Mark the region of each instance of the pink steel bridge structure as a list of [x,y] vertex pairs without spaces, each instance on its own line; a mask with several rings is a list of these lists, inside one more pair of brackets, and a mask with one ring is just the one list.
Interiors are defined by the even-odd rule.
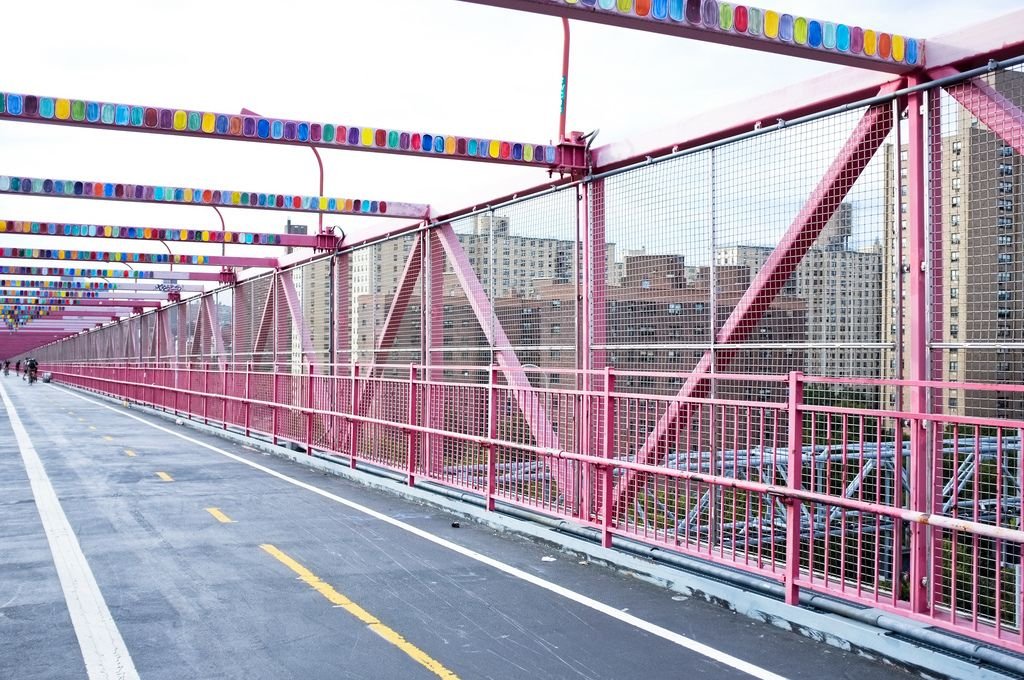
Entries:
[[[1024,582],[1021,571],[1024,404],[1024,211],[1021,207],[1024,142],[1024,12],[927,40],[712,0],[478,0],[482,4],[699,40],[841,64],[842,70],[813,82],[624,141],[595,146],[593,136],[565,130],[569,46],[564,60],[561,128],[555,144],[194,110],[1,92],[0,121],[311,147],[318,152],[355,151],[533,167],[554,179],[466,210],[439,216],[428,206],[376,198],[324,196],[310,195],[0,175],[0,194],[301,212],[319,215],[319,228],[309,235],[148,225],[125,226],[0,219],[0,235],[33,236],[33,248],[0,248],[0,356],[38,359],[55,381],[285,443],[346,465],[375,467],[476,496],[489,508],[520,508],[592,529],[606,546],[625,545],[690,557],[803,605],[881,609],[878,621],[914,621],[1024,653]],[[379,225],[352,235],[323,225],[323,215],[377,217]],[[750,207],[765,182],[779,191],[778,205]],[[134,253],[127,241],[160,241],[168,254]],[[872,298],[858,308],[851,297],[866,289]],[[210,243],[224,246],[220,255],[200,254]]]

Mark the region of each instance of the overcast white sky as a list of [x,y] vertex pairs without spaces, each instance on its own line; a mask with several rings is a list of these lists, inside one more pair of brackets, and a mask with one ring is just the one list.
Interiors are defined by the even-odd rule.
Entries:
[[[548,143],[557,133],[562,25],[557,19],[448,0],[239,2],[199,0],[173,2],[51,0],[47,2],[6,2],[3,13],[5,66],[0,88],[9,91],[228,112],[246,107],[267,115]],[[830,65],[574,21],[569,108],[569,129],[601,129],[598,145],[837,69]],[[312,194],[317,192],[316,162],[307,149],[10,123],[0,123],[1,174]],[[547,173],[534,169],[326,150],[326,194],[428,203],[443,212],[543,182]],[[1024,0],[772,0],[770,8],[925,38],[1023,8]],[[154,226],[218,228],[217,216],[208,208],[0,196],[1,218]],[[289,214],[226,209],[229,228],[281,229]],[[133,242],[126,249],[162,253],[161,245]],[[354,221],[328,216],[327,222],[354,228]],[[316,216],[298,213],[292,221],[315,224]],[[6,236],[0,242],[21,245],[21,240]]]

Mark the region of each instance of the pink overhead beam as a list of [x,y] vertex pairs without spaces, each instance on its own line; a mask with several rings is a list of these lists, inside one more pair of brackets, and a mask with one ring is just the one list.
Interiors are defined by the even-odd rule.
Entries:
[[[34,303],[40,306],[51,306],[56,305],[74,307],[117,307],[122,308],[143,307],[161,307],[161,301],[145,300],[114,300],[92,299],[48,299],[44,302]],[[31,296],[14,296],[0,297],[0,304],[26,304],[21,302],[9,302],[12,300],[29,299]]]
[[161,241],[206,244],[212,243],[251,246],[283,246],[313,248],[320,245],[315,235],[291,234],[281,234],[265,232],[213,230],[193,227],[184,229],[163,227],[104,225],[10,220],[0,220],[0,233],[28,236],[46,236]]
[[32,94],[0,93],[0,120],[52,124],[99,129],[165,134],[208,139],[217,139],[326,148],[483,162],[501,163],[543,168],[558,167],[561,163],[561,151],[557,146],[440,133],[436,131],[409,131],[325,122],[302,121],[241,114],[230,114],[56,97]]
[[0,259],[59,260],[70,264],[78,262],[100,262],[136,265],[163,265],[226,266],[276,268],[279,260],[275,257],[248,257],[240,256],[167,254],[159,253],[134,253],[79,250],[12,248],[2,248],[0,252]]
[[431,213],[428,205],[372,199],[282,194],[236,190],[134,184],[0,175],[0,194],[31,195],[58,198],[93,199],[126,202],[208,206],[296,212],[314,212],[345,215],[402,218],[427,218]]
[[984,65],[991,59],[1001,59],[1018,55],[1024,47],[1024,10],[1017,10],[999,17],[962,28],[953,33],[945,34],[928,39],[928,48],[925,60],[925,66],[928,70],[946,66],[957,66],[965,69]]
[[[946,88],[947,92],[976,118],[1015,150],[1016,154],[1024,154],[1024,111],[982,78],[975,78]],[[956,70],[950,67],[942,67],[928,73],[934,78],[941,78],[958,74]]]
[[131,269],[110,269],[67,267],[35,267],[6,265],[0,267],[0,275],[7,276],[42,276],[68,278],[99,278],[135,281],[136,280],[156,280],[166,282],[176,282],[180,280],[203,281],[220,281],[220,275],[214,272],[174,271],[175,272]]
[[[722,345],[740,344],[750,337],[788,279],[794,274],[809,249],[871,160],[893,126],[892,106],[886,103],[868,109],[802,208],[717,334],[716,343]],[[722,370],[732,358],[732,352],[720,350],[715,354],[709,351],[704,354],[662,416],[649,433],[636,456],[637,463],[658,464],[663,448],[659,446],[678,422],[688,400],[706,393],[713,359],[717,370]],[[615,497],[617,509],[630,504],[634,491],[635,474],[628,472],[617,480]],[[899,84],[886,85],[881,94],[893,92]]]
[[737,4],[695,0],[673,0],[669,2],[632,1],[558,0],[462,0],[469,2],[640,30],[742,48],[894,73],[905,73],[924,63],[924,43],[918,39],[882,31],[803,17]]

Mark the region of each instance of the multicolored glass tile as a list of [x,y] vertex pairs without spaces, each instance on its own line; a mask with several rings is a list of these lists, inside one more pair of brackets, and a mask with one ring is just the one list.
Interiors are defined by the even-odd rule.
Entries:
[[532,0],[538,4],[553,6],[574,6],[582,10],[602,14],[625,15],[660,23],[671,24],[807,48],[821,51],[909,66],[918,66],[924,63],[924,42],[910,37],[768,10],[737,3],[717,0],[593,0]]
[[62,249],[16,248],[1,248],[0,257],[19,259],[44,259],[119,262],[145,264],[174,264],[197,265],[211,264],[209,256],[162,253],[137,253],[94,251]]
[[332,123],[269,118],[248,114],[230,114],[103,102],[17,93],[0,93],[0,119],[48,121],[69,125],[166,133],[203,137],[393,153],[551,167],[558,166],[560,156],[557,146],[441,134],[425,131],[407,131]]
[[42,195],[46,196],[192,205],[209,205],[227,207],[385,217],[423,219],[429,215],[429,206],[421,204],[399,203],[378,200],[296,195],[210,189],[177,187],[23,177],[0,175],[0,193]]
[[87,290],[108,291],[117,290],[117,285],[107,282],[69,281],[34,280],[14,279],[0,279],[0,288],[28,288],[70,290]]
[[203,243],[229,243],[243,245],[275,246],[281,244],[281,235],[266,233],[188,229],[157,228],[104,225],[57,223],[0,220],[0,233],[73,237],[116,238],[122,239],[172,241]]
[[157,273],[153,271],[87,268],[43,267],[17,266],[0,266],[0,275],[13,276],[42,276],[88,278],[96,278],[153,279]]

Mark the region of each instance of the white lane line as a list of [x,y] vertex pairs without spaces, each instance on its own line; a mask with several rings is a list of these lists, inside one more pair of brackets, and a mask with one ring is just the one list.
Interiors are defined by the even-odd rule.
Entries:
[[47,538],[75,632],[90,680],[139,680],[139,676],[121,635],[115,623],[40,459],[16,410],[5,389],[0,384],[0,394],[20,449],[35,501]]
[[485,555],[341,497],[209,444],[156,424],[112,406],[91,399],[61,387],[56,387],[61,391],[88,402],[145,424],[153,428],[219,454],[381,521],[468,558],[489,566],[506,574],[541,588],[715,661],[762,680],[787,680],[780,675],[653,623],[619,610],[609,605],[534,575]]

